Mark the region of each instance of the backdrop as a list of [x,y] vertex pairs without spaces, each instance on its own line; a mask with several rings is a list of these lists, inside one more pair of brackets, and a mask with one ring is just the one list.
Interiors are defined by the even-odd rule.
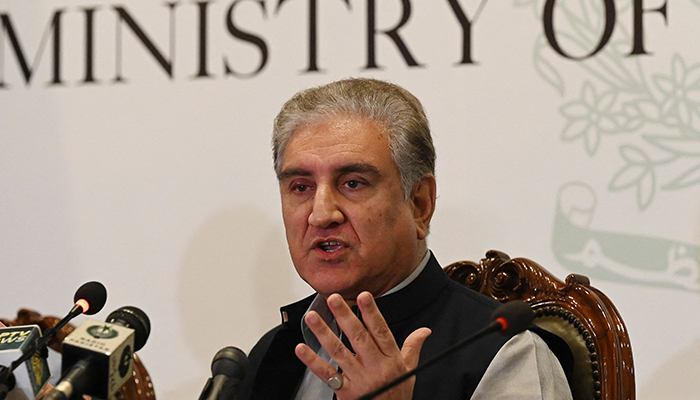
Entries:
[[376,77],[403,85],[425,103],[438,153],[438,203],[428,243],[442,263],[479,259],[491,248],[534,259],[562,278],[573,272],[586,275],[618,305],[631,335],[639,399],[691,399],[698,394],[700,277],[700,17],[700,0],[327,0],[110,1],[94,0],[0,0],[0,315],[12,317],[21,306],[62,317],[71,308],[74,290],[88,280],[100,280],[108,288],[108,302],[98,319],[124,304],[141,307],[151,318],[153,332],[141,356],[150,371],[159,399],[195,399],[203,387],[215,351],[230,344],[248,351],[262,334],[279,322],[278,308],[312,292],[297,278],[287,252],[269,144],[272,120],[283,103],[296,91],[348,76]]

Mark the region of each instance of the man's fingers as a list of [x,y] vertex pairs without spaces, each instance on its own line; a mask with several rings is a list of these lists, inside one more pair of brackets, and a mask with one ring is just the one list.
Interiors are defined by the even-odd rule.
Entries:
[[330,356],[344,370],[349,370],[358,368],[354,355],[342,342],[323,320],[317,312],[311,311],[306,315],[305,320],[307,324],[314,334],[322,346]]
[[[342,369],[342,374],[305,344],[299,344],[295,350],[297,357],[316,375],[325,382],[336,376],[341,380],[330,381],[341,386],[336,392],[339,397],[344,396],[354,397],[374,389],[394,379],[397,375],[414,368],[418,365],[421,349],[425,340],[431,333],[429,328],[420,328],[407,337],[400,350],[385,320],[381,314],[370,292],[362,292],[357,299],[363,317],[362,322],[339,294],[328,296],[327,303],[336,320],[338,326],[350,341],[356,354],[350,351],[329,327],[316,311],[310,311],[305,317],[305,321],[327,353]],[[402,398],[409,396],[412,384],[407,382],[389,392]],[[361,387],[354,385],[361,381]]]
[[[328,299],[328,305],[345,337],[349,340],[353,348],[358,355],[371,358],[378,353],[383,353],[382,349],[379,349],[377,344],[373,335],[358,318],[340,295],[336,294],[332,294]],[[399,349],[394,344],[397,354]]]
[[417,367],[419,360],[421,349],[427,337],[431,335],[432,331],[428,328],[420,328],[411,333],[406,339],[401,350],[401,354],[408,369],[413,369]]
[[295,353],[299,359],[301,361],[316,375],[325,382],[331,377],[338,373],[336,369],[331,365],[320,357],[308,346],[306,344],[300,343],[295,347]]
[[394,337],[385,320],[378,308],[371,293],[367,292],[362,292],[357,298],[358,305],[362,313],[363,319],[367,329],[372,336],[374,341],[379,349],[384,355],[391,356],[397,355],[399,350]]

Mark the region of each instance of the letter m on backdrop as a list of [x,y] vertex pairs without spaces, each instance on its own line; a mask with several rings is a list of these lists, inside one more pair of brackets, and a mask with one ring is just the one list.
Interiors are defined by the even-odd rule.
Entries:
[[7,46],[14,54],[24,79],[26,85],[30,84],[33,73],[38,65],[50,37],[53,36],[52,47],[53,45],[52,62],[52,84],[62,84],[60,74],[60,42],[61,16],[64,10],[60,9],[55,11],[46,28],[43,34],[37,51],[32,63],[29,63],[20,42],[19,36],[13,25],[10,15],[6,13],[0,13],[0,88],[6,87],[5,78],[5,65],[6,63],[5,50]]

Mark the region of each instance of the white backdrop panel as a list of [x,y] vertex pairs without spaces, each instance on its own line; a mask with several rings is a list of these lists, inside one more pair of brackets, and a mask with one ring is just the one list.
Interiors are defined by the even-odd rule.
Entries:
[[[463,30],[449,1],[395,0],[377,1],[338,0],[318,2],[316,45],[310,50],[308,1],[254,1],[180,2],[171,7],[161,1],[0,0],[0,267],[2,287],[0,314],[9,318],[22,306],[61,316],[69,309],[73,291],[86,280],[99,280],[108,287],[108,304],[98,318],[123,305],[135,305],[148,312],[154,331],[141,355],[153,378],[159,399],[196,399],[207,377],[214,352],[230,344],[248,351],[263,333],[279,322],[278,308],[311,292],[296,276],[287,252],[269,146],[272,120],[285,100],[300,89],[349,76],[367,76],[393,81],[412,91],[425,103],[438,153],[438,203],[429,244],[443,264],[463,259],[479,260],[489,248],[534,259],[562,278],[572,272],[587,274],[619,307],[630,332],[637,371],[639,399],[690,399],[700,388],[692,373],[700,360],[700,324],[693,318],[699,305],[700,170],[700,57],[697,52],[700,14],[699,1],[615,1],[616,19],[606,19],[603,1],[554,1],[555,37],[565,54],[583,56],[595,49],[607,21],[615,21],[611,38],[600,53],[578,60],[564,58],[545,38],[542,0],[490,1],[474,21],[480,1],[452,1],[471,20],[471,63],[463,63]],[[376,33],[374,53],[369,54],[368,19],[373,13],[378,32],[399,25],[403,11],[409,15],[397,32],[418,66],[413,67],[386,33]],[[633,26],[633,6],[651,10],[666,4],[667,19],[657,11],[644,11],[641,26]],[[643,31],[645,55],[631,55],[635,29]],[[58,36],[59,55],[54,52],[53,39]]]

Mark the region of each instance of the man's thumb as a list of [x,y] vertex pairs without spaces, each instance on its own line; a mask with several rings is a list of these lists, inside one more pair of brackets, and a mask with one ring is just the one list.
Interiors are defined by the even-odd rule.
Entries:
[[404,361],[409,369],[415,368],[418,364],[420,355],[420,351],[426,339],[432,332],[429,328],[420,328],[410,334],[404,342],[401,352]]

